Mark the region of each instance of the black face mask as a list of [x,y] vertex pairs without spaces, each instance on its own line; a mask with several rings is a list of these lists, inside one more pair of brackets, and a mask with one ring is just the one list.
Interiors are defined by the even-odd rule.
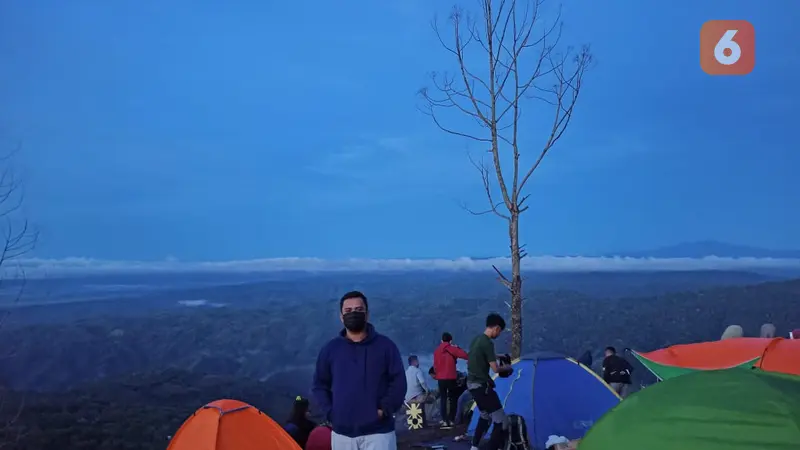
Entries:
[[354,311],[343,314],[343,323],[346,329],[349,331],[356,333],[360,332],[364,330],[366,326],[366,313],[359,311]]

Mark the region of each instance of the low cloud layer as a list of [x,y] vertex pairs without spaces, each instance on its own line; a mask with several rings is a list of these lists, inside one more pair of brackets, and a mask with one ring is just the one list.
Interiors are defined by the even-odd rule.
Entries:
[[[491,270],[492,265],[504,270],[510,267],[510,260],[506,258],[474,259],[464,257],[453,259],[358,259],[280,258],[207,262],[185,262],[172,259],[161,261],[114,261],[83,258],[49,259],[27,259],[15,261],[15,266],[7,265],[2,268],[8,274],[23,270],[26,277],[115,273],[182,272],[230,272],[234,273],[296,271],[325,272],[350,271],[428,271],[439,270],[462,271],[482,271]],[[750,258],[725,258],[712,256],[701,258],[672,258],[666,259],[650,258],[606,257],[566,257],[540,256],[525,258],[522,263],[523,270],[548,272],[623,271],[729,270],[756,270],[779,269],[800,270],[800,259]]]
[[227,305],[224,303],[217,303],[209,302],[203,298],[199,300],[186,300],[178,301],[177,303],[183,306],[190,307],[208,307],[221,308]]

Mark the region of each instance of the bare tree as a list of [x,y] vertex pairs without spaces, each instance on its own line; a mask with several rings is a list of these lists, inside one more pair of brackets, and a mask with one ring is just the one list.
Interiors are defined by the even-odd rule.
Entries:
[[[560,10],[549,25],[542,16],[542,0],[478,0],[482,13],[474,19],[456,6],[450,17],[451,31],[446,39],[440,31],[435,21],[433,26],[440,43],[456,60],[458,68],[455,74],[431,74],[432,87],[419,90],[423,103],[422,109],[442,131],[487,145],[491,163],[469,158],[480,175],[488,202],[487,208],[481,210],[465,209],[474,215],[494,214],[507,222],[510,247],[511,273],[510,279],[494,266],[500,282],[511,292],[512,357],[519,357],[522,346],[522,290],[521,261],[526,255],[519,236],[519,218],[529,207],[525,187],[543,159],[564,134],[570,122],[582,85],[584,75],[593,60],[587,45],[575,51],[570,48],[558,51],[561,32]],[[540,122],[522,122],[523,105],[527,108],[530,104],[544,105],[544,112],[530,117]],[[471,126],[447,125],[444,114],[448,111],[456,111]],[[542,138],[538,145],[524,134],[536,134],[535,128],[541,128]],[[535,158],[526,166],[519,159],[529,153]],[[475,65],[468,63],[468,59],[475,59]]]
[[[14,158],[20,147],[0,157],[0,222],[3,232],[0,244],[0,288],[5,283],[13,281],[19,288],[10,303],[18,303],[25,285],[25,274],[23,269],[18,263],[21,258],[33,250],[38,240],[38,231],[31,227],[28,221],[21,212],[21,208],[24,203],[25,195],[14,165]],[[0,318],[0,327],[10,311],[6,308]]]
[[[13,308],[21,300],[26,282],[24,269],[18,264],[20,259],[33,250],[38,240],[38,232],[32,227],[22,213],[21,208],[24,201],[24,193],[12,160],[17,152],[13,151],[0,157],[0,225],[3,229],[2,242],[0,242],[0,286],[5,292],[6,284],[11,285],[9,297],[0,296],[0,329]],[[0,385],[0,448],[13,448],[22,439],[22,429],[14,425],[22,413],[25,403],[24,397],[9,395],[9,387]]]

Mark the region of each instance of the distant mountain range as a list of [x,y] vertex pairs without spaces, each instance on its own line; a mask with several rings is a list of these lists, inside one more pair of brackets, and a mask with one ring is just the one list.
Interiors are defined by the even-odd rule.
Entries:
[[761,258],[800,259],[800,250],[775,250],[738,245],[709,240],[703,241],[690,242],[644,251],[636,251],[620,252],[601,255],[610,257],[614,256],[642,258],[699,258],[711,256],[734,258],[748,257]]
[[[646,250],[612,252],[596,254],[568,255],[538,255],[542,256],[573,256],[606,257],[655,258],[702,258],[712,256],[724,258],[741,258],[748,257],[755,258],[800,259],[800,250],[776,250],[732,244],[710,240],[688,242]],[[477,260],[484,260],[498,258],[502,256],[471,256],[470,259]]]

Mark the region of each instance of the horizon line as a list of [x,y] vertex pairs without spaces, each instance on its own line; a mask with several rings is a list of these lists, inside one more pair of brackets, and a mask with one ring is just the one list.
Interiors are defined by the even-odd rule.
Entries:
[[[135,260],[109,260],[80,257],[64,258],[20,258],[1,267],[4,276],[23,273],[25,277],[39,278],[54,275],[74,275],[141,273],[229,272],[234,273],[281,272],[293,271],[302,272],[381,272],[404,271],[491,271],[493,266],[506,271],[510,268],[510,257],[481,258],[469,257],[445,258],[339,258],[291,257],[214,261],[183,261],[173,258],[149,261]],[[638,271],[748,270],[761,269],[800,269],[800,259],[785,258],[731,257],[706,256],[701,258],[673,258],[606,256],[528,256],[522,259],[522,270],[529,272],[605,272]]]

